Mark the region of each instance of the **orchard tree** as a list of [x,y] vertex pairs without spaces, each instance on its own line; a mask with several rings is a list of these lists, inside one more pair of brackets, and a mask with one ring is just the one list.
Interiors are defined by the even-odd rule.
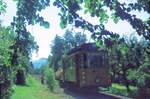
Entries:
[[65,45],[64,43],[65,49],[65,53],[66,53],[75,46],[75,44],[74,33],[72,31],[66,30],[66,31],[63,37],[64,37],[64,39]]
[[82,44],[86,43],[87,40],[86,35],[80,32],[72,32],[71,30],[67,30],[64,35],[63,38],[64,36],[65,46],[65,52],[68,53],[68,51],[72,50],[71,49],[81,45]]
[[80,32],[76,32],[78,33],[75,33],[74,40],[75,38],[75,47],[78,46],[82,45],[82,44],[86,43],[87,40],[86,35]]
[[[25,65],[27,67],[30,62],[30,57],[32,50],[36,49],[38,48],[36,44],[32,35],[27,31],[26,26],[29,25],[33,25],[37,23],[40,23],[40,25],[46,27],[44,28],[48,28],[49,27],[49,23],[45,21],[44,20],[40,15],[39,17],[39,11],[42,11],[40,10],[45,9],[45,7],[49,5],[49,0],[47,0],[43,2],[40,0],[34,0],[30,1],[26,0],[16,0],[17,7],[17,11],[16,14],[17,14],[14,18],[12,23],[10,24],[12,25],[14,30],[17,34],[17,36],[15,40],[15,44],[12,47],[14,50],[12,57],[12,65],[16,66],[17,72],[19,72],[15,75],[17,75],[16,83],[19,84],[25,84],[25,79],[21,79],[24,78],[24,69],[22,68],[18,68],[18,66],[21,67],[26,67],[22,65]],[[20,60],[21,59],[23,60]]]
[[[11,25],[15,34],[15,37],[12,44],[9,45],[8,40],[12,40],[6,38],[6,43],[8,43],[7,45],[2,45],[7,48],[4,50],[6,51],[1,51],[3,52],[1,56],[3,58],[5,57],[5,60],[1,59],[0,60],[4,60],[2,61],[7,63],[7,64],[1,64],[4,66],[4,69],[1,69],[0,72],[4,71],[5,72],[9,72],[4,75],[8,75],[3,77],[4,81],[1,82],[0,90],[2,94],[1,94],[0,98],[4,99],[8,99],[10,98],[11,88],[11,83],[13,80],[13,78],[7,77],[10,76],[14,76],[10,73],[14,72],[12,73],[20,76],[16,77],[19,79],[15,80],[18,82],[19,81],[19,84],[25,84],[25,79],[24,75],[29,62],[30,62],[30,57],[31,53],[33,50],[38,48],[36,44],[32,35],[27,31],[26,26],[29,25],[33,25],[37,23],[38,23],[46,28],[49,28],[49,23],[45,21],[44,21],[43,17],[40,16],[39,13],[42,9],[45,9],[48,5],[49,7],[50,0],[14,0],[15,3],[16,1],[17,9],[16,16],[15,16]],[[0,0],[0,15],[7,10],[5,10],[6,5],[3,0]],[[9,50],[12,50],[9,52],[10,56],[8,55],[7,55]],[[9,63],[10,63],[11,67],[7,66],[8,64]],[[2,40],[5,36],[2,36],[1,39]],[[6,58],[5,54],[6,55],[8,56]],[[1,31],[3,31],[4,30],[0,30]],[[7,31],[4,32],[7,33]],[[5,68],[6,65],[7,68]],[[2,67],[1,65],[0,68]],[[19,80],[21,80],[22,78],[22,81]],[[6,47],[8,47],[9,46],[9,48]],[[1,73],[3,74],[5,73]]]
[[3,99],[8,99],[11,92],[12,92],[11,88],[13,76],[11,76],[15,73],[12,70],[13,66],[11,64],[11,56],[13,52],[13,50],[9,48],[15,43],[15,36],[16,36],[15,34],[10,27],[4,27],[0,26],[0,98]]
[[132,80],[136,81],[136,85],[139,87],[143,86],[150,87],[148,83],[149,81],[150,83],[150,60],[149,62],[150,58],[150,55],[148,53],[150,52],[147,50],[147,46],[148,48],[150,44],[149,41],[145,40],[145,38],[141,38],[143,39],[139,39],[141,40],[138,42],[133,43],[133,42],[129,44],[130,48],[130,54],[131,52],[130,58],[133,58],[131,59],[130,59],[132,63],[133,68],[129,71],[129,73],[128,78]]
[[109,58],[108,56],[111,72],[112,83],[113,82],[115,82],[124,84],[126,87],[128,92],[130,92],[129,83],[130,85],[128,78],[128,70],[132,68],[132,66],[130,64],[130,56],[128,55],[129,53],[129,48],[124,39],[125,38],[118,38],[114,37],[116,38],[111,38],[111,41],[107,39],[105,39],[105,41],[106,45],[105,45],[108,51],[108,54]]
[[63,38],[57,35],[56,36],[54,39],[53,44],[51,50],[52,56],[51,60],[51,64],[54,68],[55,72],[58,68],[58,66],[59,68],[61,64],[61,60],[63,53],[64,55],[65,48],[64,44],[65,46],[65,42]]

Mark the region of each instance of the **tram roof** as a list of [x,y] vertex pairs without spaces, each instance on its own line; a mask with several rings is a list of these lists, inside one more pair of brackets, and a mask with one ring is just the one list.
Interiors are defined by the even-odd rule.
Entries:
[[68,55],[81,51],[86,51],[91,52],[98,51],[98,49],[95,43],[85,43],[72,49],[68,52]]

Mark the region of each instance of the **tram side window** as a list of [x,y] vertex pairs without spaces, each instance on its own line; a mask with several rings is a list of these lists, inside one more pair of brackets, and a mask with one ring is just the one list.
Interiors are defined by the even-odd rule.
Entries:
[[83,54],[84,60],[83,59],[84,66],[82,67],[87,68],[88,67],[87,64],[87,55],[85,54]]
[[75,67],[76,63],[75,65],[75,58],[73,57],[69,57],[71,58],[67,58],[69,59],[65,62],[67,62],[67,67]]
[[71,66],[72,62],[72,60],[68,58],[66,60],[65,58],[63,65],[64,63],[64,68],[67,68]]
[[81,68],[87,68],[87,55],[86,54],[82,54],[81,57]]

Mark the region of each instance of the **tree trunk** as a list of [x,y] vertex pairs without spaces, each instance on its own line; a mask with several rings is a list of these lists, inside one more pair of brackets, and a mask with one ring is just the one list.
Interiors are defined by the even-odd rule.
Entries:
[[115,82],[116,72],[114,66],[115,65],[111,65],[111,67],[113,74],[111,76],[111,81],[114,82]]
[[123,73],[123,77],[125,85],[127,89],[128,94],[130,92],[129,83],[127,77],[127,70],[125,66],[125,64],[123,64],[122,69]]
[[16,76],[16,84],[19,85],[25,85],[26,84],[25,79],[25,74],[23,70],[18,70]]

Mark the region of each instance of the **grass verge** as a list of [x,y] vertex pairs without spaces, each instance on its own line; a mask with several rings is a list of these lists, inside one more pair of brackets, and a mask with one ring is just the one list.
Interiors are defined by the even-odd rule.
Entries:
[[[129,86],[131,90],[131,92],[130,93],[128,93],[126,87],[124,85],[118,84],[117,83],[113,83],[112,86],[108,88],[99,88],[101,92],[111,93],[110,94],[122,95],[121,96],[133,96],[137,94],[136,92],[137,92],[137,87],[134,87],[134,86]],[[130,95],[129,95],[130,94]]]
[[25,86],[18,86],[14,85],[14,92],[11,99],[61,99],[63,98],[63,94],[57,94],[53,93],[45,86],[40,83],[40,81],[39,81],[35,78],[30,75],[27,77],[27,85]]

